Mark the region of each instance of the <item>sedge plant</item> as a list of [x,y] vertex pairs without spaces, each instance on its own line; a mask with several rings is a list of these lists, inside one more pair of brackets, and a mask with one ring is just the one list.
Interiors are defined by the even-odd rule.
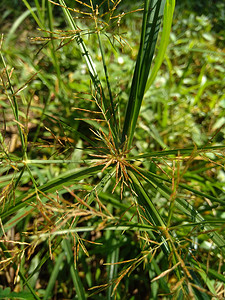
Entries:
[[[23,150],[20,157],[9,153],[3,139],[1,143],[4,166],[4,184],[1,195],[2,208],[0,217],[1,245],[4,266],[14,268],[15,282],[20,282],[20,292],[16,295],[23,298],[28,297],[35,299],[51,299],[58,282],[62,282],[61,289],[66,289],[62,279],[66,271],[70,278],[65,278],[74,287],[68,293],[67,298],[76,295],[76,299],[85,299],[89,296],[93,299],[126,299],[127,294],[132,299],[138,299],[142,296],[151,299],[210,299],[223,293],[225,281],[221,271],[221,267],[215,268],[209,264],[211,258],[223,265],[225,251],[224,228],[219,215],[225,204],[222,188],[219,192],[207,193],[199,188],[204,177],[195,172],[195,164],[200,162],[202,172],[213,168],[222,167],[224,147],[211,145],[217,132],[204,145],[174,149],[163,149],[139,153],[136,145],[138,126],[142,104],[151,87],[162,64],[168,43],[172,24],[175,0],[145,0],[141,9],[135,10],[142,14],[142,23],[139,46],[126,103],[119,102],[113,91],[105,45],[105,36],[110,40],[110,24],[121,21],[126,14],[119,11],[120,1],[103,1],[97,4],[92,1],[75,1],[79,8],[71,7],[63,0],[42,2],[42,6],[47,5],[48,11],[52,13],[52,5],[59,7],[63,11],[69,30],[55,33],[51,24],[49,30],[39,21],[43,19],[44,12],[36,0],[37,12],[30,6],[28,1],[23,1],[46,36],[52,42],[51,53],[54,65],[57,69],[57,77],[60,82],[60,72],[55,53],[69,43],[74,43],[74,47],[78,47],[90,77],[90,92],[76,93],[76,97],[82,105],[74,107],[77,121],[90,127],[88,133],[72,126],[62,119],[46,113],[46,118],[58,124],[65,130],[73,131],[80,139],[71,158],[42,160],[33,159],[29,153],[26,127],[21,123],[17,101],[17,94],[14,90],[12,80],[3,55],[0,56],[5,67],[1,77],[14,117]],[[89,49],[85,42],[85,35],[94,36],[97,41],[102,64],[102,73],[97,71]],[[43,180],[41,184],[37,178],[43,178],[43,168],[45,164],[54,165],[74,166],[48,180]],[[51,274],[45,287],[38,290],[33,278],[41,277],[44,268],[50,259],[55,263],[51,267]],[[95,265],[95,281],[93,277],[90,257],[98,257],[94,249],[102,247],[105,260],[103,264]],[[23,239],[15,242],[7,235],[13,228],[23,230]],[[26,271],[27,266],[40,245],[45,245],[37,259],[35,266]],[[93,22],[93,28],[82,30],[79,23],[82,16]],[[31,187],[24,193],[21,188],[25,177],[29,177]],[[209,245],[208,256],[201,258],[202,249],[199,244]],[[0,296],[14,297],[13,293],[6,289],[0,291]],[[113,32],[112,37],[120,44],[123,38]],[[130,284],[137,284],[137,291],[130,294]],[[63,146],[62,141],[55,136],[55,140]],[[79,16],[79,22],[74,18],[74,14]],[[133,274],[138,276],[133,282]],[[15,243],[13,251],[9,249]],[[214,215],[209,215],[212,208]],[[128,246],[132,251],[125,250]],[[31,222],[35,223],[32,229]]]

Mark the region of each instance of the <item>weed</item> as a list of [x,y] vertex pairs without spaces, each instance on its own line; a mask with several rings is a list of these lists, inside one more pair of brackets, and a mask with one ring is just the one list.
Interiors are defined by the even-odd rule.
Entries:
[[[54,297],[86,299],[87,295],[95,299],[156,299],[219,298],[224,292],[224,188],[222,182],[217,182],[218,169],[223,173],[224,159],[224,145],[213,144],[214,140],[224,130],[224,124],[219,124],[201,139],[199,132],[195,143],[189,143],[187,130],[175,132],[179,126],[196,124],[188,110],[200,104],[196,109],[200,115],[201,100],[205,90],[219,82],[205,79],[207,68],[202,66],[194,89],[198,89],[189,105],[181,100],[193,93],[193,79],[189,69],[192,62],[198,60],[193,53],[188,64],[180,67],[182,74],[171,67],[176,57],[177,45],[166,54],[172,23],[175,1],[146,0],[143,7],[124,13],[119,10],[120,1],[106,1],[96,4],[92,1],[77,1],[69,8],[64,0],[35,2],[36,7],[32,8],[27,0],[22,0],[40,28],[41,37],[32,38],[35,43],[44,42],[34,56],[35,63],[30,64],[35,71],[21,86],[16,88],[16,77],[6,64],[3,38],[1,53],[2,64],[1,79],[4,108],[12,114],[11,123],[3,113],[4,132],[1,136],[2,191],[0,200],[2,205],[0,218],[2,269],[12,290],[0,289],[0,297],[14,297],[38,299],[50,299]],[[123,20],[136,13],[142,14],[141,37],[132,79],[128,76],[126,87],[113,91],[118,81],[111,68],[111,53],[124,50],[127,43],[121,32]],[[85,65],[77,83],[71,85],[76,92],[72,93],[66,79],[71,78],[77,73],[70,69],[68,78],[62,74],[67,62],[67,48],[77,57],[83,58]],[[61,8],[70,29],[54,29],[53,6]],[[35,88],[28,99],[25,90],[31,86],[37,77],[49,92],[35,95]],[[165,58],[170,75],[166,84],[154,82]],[[17,145],[8,145],[7,131],[10,125],[16,133]],[[46,55],[52,63],[44,74],[40,64]],[[34,116],[36,121],[33,141],[30,120]],[[175,101],[179,90],[178,105],[169,103],[171,96]],[[163,25],[158,48],[155,52],[162,20]],[[178,139],[188,140],[188,147],[183,147]],[[218,99],[214,99],[209,105],[213,107]],[[157,128],[155,119],[162,123]],[[176,39],[176,43],[189,42]],[[86,24],[87,28],[82,29],[82,24]],[[48,74],[51,69],[56,73]]]

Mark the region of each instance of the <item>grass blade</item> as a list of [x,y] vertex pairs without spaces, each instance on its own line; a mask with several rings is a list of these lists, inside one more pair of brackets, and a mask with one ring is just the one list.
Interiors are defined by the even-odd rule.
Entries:
[[[119,260],[119,252],[120,248],[118,247],[108,254],[107,259],[107,263],[109,264],[107,269],[108,277],[108,281],[109,283],[113,281],[113,279],[115,279],[118,273],[118,265],[116,264]],[[111,295],[113,294],[114,285],[112,284],[108,287],[107,292],[107,300],[110,300],[115,299],[115,296]],[[116,246],[116,240],[111,233],[107,231],[107,233],[109,233],[111,241],[111,244],[112,248],[115,244]]]
[[27,0],[22,0],[23,2],[30,12],[32,16],[36,22],[39,27],[42,28],[42,23],[34,12],[34,10],[30,5]]
[[155,62],[154,67],[153,67],[149,77],[146,85],[145,92],[149,89],[156,77],[158,71],[163,61],[164,57],[169,41],[171,28],[172,26],[173,15],[175,6],[175,0],[167,0],[165,6],[164,10],[163,27],[160,44],[157,56],[155,60]]
[[225,146],[208,146],[204,147],[199,147],[199,149],[195,148],[196,147],[190,148],[186,148],[180,149],[182,148],[171,150],[155,151],[149,152],[147,151],[143,154],[138,155],[130,158],[131,159],[135,159],[146,158],[165,157],[171,155],[177,156],[185,154],[188,156],[195,154],[197,156],[199,153],[204,152],[204,153],[211,152],[210,150],[224,150],[225,148]]
[[[135,191],[138,196],[137,201],[138,199],[138,202],[145,210],[144,214],[146,215],[146,219],[151,223],[149,224],[153,224],[158,227],[165,228],[166,228],[166,224],[157,210],[155,206],[148,195],[141,183],[135,175],[130,171],[128,171],[128,173],[133,183]],[[161,236],[162,244],[164,250],[166,254],[169,254],[169,247],[165,239]]]
[[163,15],[165,0],[146,0],[145,3],[144,13],[142,26],[142,30],[141,41],[136,65],[130,92],[130,96],[128,101],[124,124],[122,136],[122,143],[124,143],[127,137],[128,143],[128,148],[130,147],[133,139],[134,132],[143,98],[150,69],[158,35],[161,22]]
[[66,255],[62,252],[57,258],[57,260],[48,283],[43,300],[48,300],[51,296],[52,291],[54,287],[55,283],[56,282],[59,271],[65,256]]
[[86,298],[84,288],[80,279],[78,272],[74,265],[74,260],[73,253],[71,247],[70,242],[67,238],[62,241],[62,245],[66,253],[66,256],[68,264],[70,268],[70,271],[74,286],[75,290],[76,290],[77,296],[79,300],[85,300]]

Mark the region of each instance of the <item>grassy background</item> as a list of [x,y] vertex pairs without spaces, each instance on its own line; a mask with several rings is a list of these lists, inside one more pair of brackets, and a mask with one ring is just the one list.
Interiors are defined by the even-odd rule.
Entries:
[[[7,249],[1,246],[2,263],[0,295],[10,298],[21,296],[25,299],[37,297],[45,299],[73,299],[77,293],[79,299],[83,299],[84,290],[76,291],[77,286],[83,286],[86,294],[91,294],[90,287],[103,285],[115,278],[122,279],[115,292],[117,299],[170,299],[169,292],[179,299],[181,279],[173,269],[168,275],[150,284],[150,280],[172,267],[170,261],[156,245],[153,252],[148,252],[149,228],[141,223],[133,197],[127,189],[121,202],[119,189],[112,193],[106,193],[100,183],[106,179],[100,172],[101,166],[93,167],[93,174],[98,174],[81,181],[86,172],[80,174],[93,153],[90,146],[97,147],[94,133],[89,128],[96,128],[96,115],[73,108],[96,110],[95,104],[86,100],[91,99],[90,80],[87,68],[78,49],[72,42],[58,49],[61,40],[47,40],[48,33],[43,30],[38,32],[37,27],[56,32],[55,37],[64,37],[71,33],[55,31],[65,29],[67,25],[60,7],[53,7],[38,17],[42,24],[37,25],[20,1],[2,1],[0,9],[1,15],[0,24],[3,33],[2,52],[9,72],[19,108],[18,117],[20,124],[15,122],[10,101],[5,98],[6,90],[2,84],[1,107],[1,218],[4,224],[1,228]],[[181,161],[157,156],[157,151],[205,146],[224,146],[225,125],[224,68],[224,5],[222,1],[213,1],[213,6],[201,2],[184,1],[177,3],[170,41],[164,61],[155,81],[145,95],[135,135],[134,147],[131,151],[133,157],[144,153],[146,157],[138,157],[134,165],[142,167],[164,179],[173,178],[189,188],[187,193],[179,189],[175,192],[191,203],[224,236],[224,184],[225,180],[224,163],[224,152],[203,153],[192,160],[190,155]],[[224,281],[221,277],[225,270],[224,257],[203,229],[194,224],[190,224],[186,215],[176,208],[170,225],[175,237],[172,244],[188,263],[191,248],[192,260],[202,264],[195,267],[202,269],[197,280],[199,289],[195,289],[195,297],[202,299],[212,297],[223,299]],[[120,123],[123,123],[131,80],[139,46],[142,11],[137,11],[122,17],[120,23],[114,22],[102,39],[105,51],[105,58],[110,78],[112,94],[119,108]],[[106,84],[102,69],[102,59],[94,32],[94,23],[84,19],[77,21],[83,38],[87,45],[103,83]],[[68,238],[69,229],[64,224],[71,224],[75,216],[72,209],[78,198],[86,197],[84,191],[91,191],[96,184],[99,191],[99,198],[80,212],[79,223],[72,235]],[[66,180],[62,180],[61,189],[50,189],[42,201],[35,201],[29,191],[61,177],[65,172]],[[145,187],[153,200],[157,209],[163,217],[168,218],[169,201],[156,189]],[[131,5],[129,1],[123,1],[118,8],[119,12],[127,12],[142,7],[140,0]],[[110,299],[115,282],[111,287],[92,295],[90,299]],[[31,205],[14,212],[12,206],[25,196],[29,194]],[[22,274],[29,279],[30,291],[36,291],[38,296],[34,296],[23,287]],[[68,176],[76,170],[79,181],[74,183]],[[191,189],[210,196],[205,197],[193,195]],[[26,155],[30,163],[27,169],[22,166]],[[6,73],[1,65],[2,82],[6,82]],[[135,221],[136,227],[127,230],[130,221]],[[152,160],[146,155],[152,150],[155,154]],[[79,279],[73,265],[74,259],[77,267]],[[25,136],[21,146],[20,132]],[[69,189],[62,186],[71,181]],[[28,1],[33,8],[37,2]],[[107,188],[112,191],[115,182]],[[144,227],[138,230],[137,223]],[[156,264],[161,270],[156,273]],[[11,294],[8,287],[17,294]],[[65,232],[56,233],[65,228]]]

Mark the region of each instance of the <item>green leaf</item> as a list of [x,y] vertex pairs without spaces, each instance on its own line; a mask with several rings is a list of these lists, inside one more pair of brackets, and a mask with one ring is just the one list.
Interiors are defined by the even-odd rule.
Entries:
[[124,143],[127,138],[128,141],[128,148],[130,148],[132,141],[140,109],[144,95],[145,90],[154,53],[157,39],[164,10],[165,0],[146,0],[145,4],[142,27],[142,32],[140,46],[136,64],[131,87],[130,94],[127,106],[125,117],[121,142]]
[[165,6],[164,10],[163,25],[163,30],[161,36],[160,47],[159,45],[158,53],[156,57],[154,67],[153,67],[149,77],[146,85],[145,92],[148,90],[154,81],[156,77],[158,71],[163,61],[165,54],[169,41],[171,28],[172,26],[173,16],[175,5],[175,0],[167,0]]
[[70,241],[68,239],[64,239],[62,242],[62,245],[65,251],[66,256],[68,265],[69,265],[70,273],[73,281],[74,287],[76,291],[78,299],[81,300],[85,300],[86,298],[84,288],[78,273],[78,271],[75,267],[74,262],[74,258],[73,253],[71,247]]
[[55,266],[54,267],[49,280],[48,283],[43,300],[46,300],[51,299],[51,294],[54,287],[56,283],[57,277],[61,267],[62,267],[62,264],[65,257],[65,253],[63,252],[57,257]]
[[[137,196],[137,200],[139,204],[140,205],[144,208],[144,212],[143,213],[150,224],[153,224],[158,227],[162,228],[166,228],[166,225],[160,214],[157,210],[155,206],[147,193],[144,188],[140,181],[134,174],[132,171],[128,171],[128,173],[131,179],[134,186],[134,190],[135,190]],[[165,252],[168,256],[170,252],[169,247],[164,237],[163,236],[162,237],[160,232],[159,231],[159,235],[162,242],[162,246]],[[157,232],[157,228],[155,231]]]

